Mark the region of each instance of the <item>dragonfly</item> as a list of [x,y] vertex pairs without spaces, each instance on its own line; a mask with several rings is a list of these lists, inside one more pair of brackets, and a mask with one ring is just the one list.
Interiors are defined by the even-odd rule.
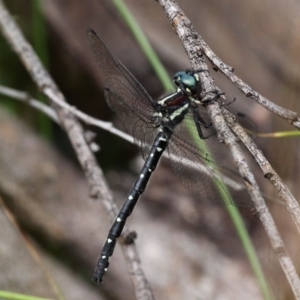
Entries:
[[[243,205],[247,196],[243,187],[243,182],[235,170],[224,163],[225,159],[226,148],[214,138],[210,138],[215,132],[207,114],[203,115],[202,103],[198,96],[201,91],[201,83],[196,71],[181,71],[176,73],[173,80],[177,88],[177,91],[155,101],[150,96],[144,88],[119,60],[113,55],[95,31],[88,29],[87,36],[98,65],[103,73],[106,85],[105,94],[108,105],[116,112],[125,130],[134,137],[136,143],[140,146],[145,163],[117,216],[110,230],[97,262],[92,280],[96,283],[100,283],[109,266],[109,261],[114,251],[117,240],[120,236],[127,220],[145,189],[165,150],[167,151],[173,170],[185,188],[193,195],[209,201],[222,202],[219,191],[228,196],[232,191],[241,193],[239,204]],[[234,204],[229,196],[226,203]],[[214,187],[217,183],[219,190]],[[220,94],[216,93],[216,99]]]

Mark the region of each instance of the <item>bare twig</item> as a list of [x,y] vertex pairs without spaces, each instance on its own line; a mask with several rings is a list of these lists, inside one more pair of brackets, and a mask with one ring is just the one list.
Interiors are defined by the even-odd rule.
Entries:
[[[92,125],[103,129],[131,143],[135,143],[133,137],[114,127],[112,123],[99,120],[88,115],[77,109],[76,107],[72,106],[65,102],[63,102],[61,98],[49,92],[49,97],[51,97],[51,100],[60,107],[68,111],[79,119],[83,122],[88,125]],[[59,124],[59,120],[55,110],[47,105],[31,97],[28,93],[0,85],[0,94],[1,94],[26,103],[47,115],[50,118],[55,122]]]
[[[59,122],[68,135],[73,146],[76,152],[90,188],[90,197],[101,200],[111,220],[114,220],[117,212],[117,208],[113,200],[112,195],[103,176],[102,170],[98,166],[97,162],[84,137],[84,132],[80,124],[70,111],[56,105],[54,99],[60,99],[60,101],[65,102],[65,98],[56,85],[45,68],[43,66],[29,43],[25,39],[16,23],[5,7],[3,1],[0,0],[0,26],[3,34],[19,57],[27,69],[35,83],[43,94],[47,95],[58,116]],[[154,299],[147,280],[142,269],[134,243],[128,245],[121,245],[127,259],[127,263],[134,286],[137,299]]]
[[[279,234],[274,222],[262,197],[254,177],[249,168],[238,146],[232,133],[228,127],[222,115],[220,107],[221,101],[217,101],[207,105],[208,111],[212,119],[214,125],[217,130],[219,135],[223,140],[229,149],[238,167],[240,173],[244,181],[256,209],[259,213],[260,219],[265,229],[284,272],[290,284],[296,298],[300,300],[300,280],[293,264],[284,247],[283,242]],[[177,4],[172,0],[157,0],[163,8],[172,25],[182,42],[189,57],[193,70],[208,70],[207,66],[202,55],[203,40],[193,28],[191,23],[184,14]],[[214,85],[213,79],[208,72],[200,72],[199,75],[201,79],[203,91],[202,96],[204,100],[212,96],[212,91],[219,91],[219,88]],[[292,121],[297,125],[296,119],[297,114],[285,110],[286,114],[281,115]],[[282,110],[275,106],[267,106],[279,115]],[[247,96],[259,95],[251,90]],[[228,72],[233,72],[232,68],[227,67]]]
[[248,97],[255,100],[259,104],[271,112],[272,112],[285,119],[297,128],[300,129],[300,119],[297,113],[277,105],[263,96],[253,89],[247,84],[237,76],[236,76],[234,72],[234,68],[227,65],[217,56],[214,53],[201,37],[202,36],[198,36],[197,42],[199,43],[202,53],[206,56],[213,66],[222,72],[234,85]]
[[0,85],[0,94],[29,104],[31,106],[42,112],[55,122],[59,124],[59,120],[56,113],[54,109],[53,109],[47,105],[37,100],[32,98],[28,93],[10,88]]
[[259,104],[271,112],[287,120],[287,121],[298,129],[300,129],[300,119],[297,113],[282,107],[274,103],[263,96],[256,91],[247,84],[234,73],[234,69],[223,62],[212,50],[205,42],[201,36],[197,36],[197,44],[199,44],[201,51],[208,59],[211,63],[214,69],[218,69],[242,92],[248,97],[254,100]]
[[[217,103],[208,106],[208,110],[212,118],[215,127],[218,131],[232,154],[241,175],[245,179],[244,181],[253,202],[254,202],[256,211],[266,231],[275,252],[278,256],[278,260],[282,267],[295,295],[296,299],[300,299],[300,280],[296,270],[285,248],[283,241],[280,236],[273,219],[267,207],[256,182],[254,176],[250,170],[248,165],[245,160],[239,145],[236,142],[235,137],[228,127],[227,123],[225,121],[223,114]],[[240,128],[242,132],[247,135],[241,126]]]
[[265,177],[273,184],[280,198],[284,201],[285,205],[292,217],[296,225],[299,232],[300,232],[300,209],[299,204],[290,191],[286,185],[278,175],[272,167],[262,152],[240,125],[235,118],[227,109],[223,108],[222,113],[231,129],[239,138],[242,141],[249,151],[254,157],[256,161],[261,168]]

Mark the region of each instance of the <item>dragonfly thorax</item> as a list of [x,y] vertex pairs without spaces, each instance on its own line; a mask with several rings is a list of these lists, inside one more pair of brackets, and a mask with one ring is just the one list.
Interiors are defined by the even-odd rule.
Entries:
[[185,95],[182,91],[180,91],[167,96],[161,99],[156,102],[155,107],[155,113],[153,114],[154,120],[157,124],[159,124],[163,127],[167,127],[172,130],[178,124],[183,120],[185,116],[189,109],[190,102],[189,101],[189,97]]

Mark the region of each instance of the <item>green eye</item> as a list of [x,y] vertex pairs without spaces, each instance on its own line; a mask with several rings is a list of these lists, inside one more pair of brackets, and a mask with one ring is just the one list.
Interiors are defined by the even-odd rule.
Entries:
[[180,79],[183,85],[191,89],[193,89],[196,85],[197,84],[196,79],[192,75],[184,73],[181,77]]
[[188,72],[178,71],[174,76],[174,82],[179,86],[191,89],[193,89],[196,87],[197,83],[197,82],[196,78],[192,75],[187,73]]
[[174,75],[174,79],[178,79],[177,78],[181,79],[182,76],[186,75],[186,72],[180,71],[178,72]]

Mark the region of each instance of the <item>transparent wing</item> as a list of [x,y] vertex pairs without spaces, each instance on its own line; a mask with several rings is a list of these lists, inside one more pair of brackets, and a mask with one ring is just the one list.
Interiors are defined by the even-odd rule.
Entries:
[[153,120],[138,107],[134,107],[130,105],[115,93],[111,90],[106,90],[105,96],[107,101],[109,104],[114,103],[112,108],[117,114],[118,120],[120,120],[122,126],[125,131],[134,137],[135,142],[141,149],[144,160],[146,158],[157,133],[156,129],[157,127]]
[[234,167],[235,165],[228,152],[226,146],[218,141],[216,135],[204,140],[200,140],[192,114],[190,112],[185,118],[183,122],[176,127],[168,147],[168,152],[172,167],[175,173],[178,177],[180,181],[190,194],[204,201],[213,202],[223,204],[232,204],[242,206],[251,207],[252,203],[248,194],[245,189],[243,181]]
[[[104,43],[100,38],[92,29],[88,29],[87,34],[88,38],[95,57],[104,77],[107,88],[106,91],[106,99],[112,110],[116,112],[126,132],[130,134],[134,137],[137,144],[141,145],[149,145],[149,142],[154,140],[153,134],[156,124],[154,124],[152,118],[154,111],[152,99],[143,87],[119,60],[113,56]],[[148,148],[148,146],[144,147],[143,156],[145,156]]]

